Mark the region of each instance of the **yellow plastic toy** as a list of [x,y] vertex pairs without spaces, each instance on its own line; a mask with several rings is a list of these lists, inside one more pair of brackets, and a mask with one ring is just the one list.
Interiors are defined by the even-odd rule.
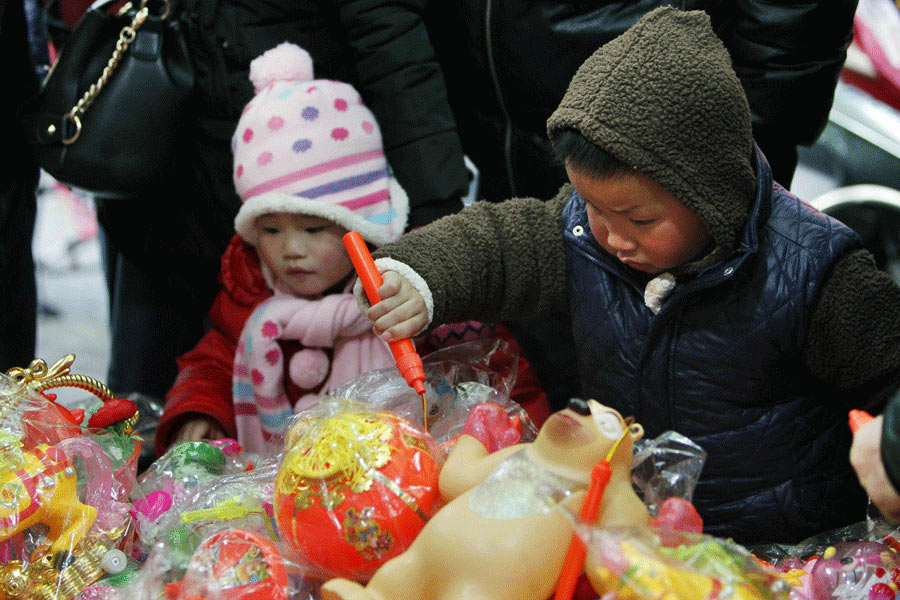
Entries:
[[39,523],[49,526],[50,556],[56,556],[61,552],[71,550],[84,536],[96,519],[97,509],[79,502],[76,488],[77,479],[72,461],[62,451],[42,443],[29,452],[22,452],[24,463],[21,467],[0,473],[0,541],[4,541]]

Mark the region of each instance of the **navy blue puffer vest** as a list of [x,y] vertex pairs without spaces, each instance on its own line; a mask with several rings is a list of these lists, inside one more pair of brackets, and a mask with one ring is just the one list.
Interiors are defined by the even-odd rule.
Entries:
[[574,331],[584,397],[593,398],[637,419],[650,438],[672,429],[694,440],[709,454],[693,498],[709,533],[745,543],[792,542],[864,518],[865,497],[848,462],[850,436],[846,418],[851,399],[811,377],[801,360],[810,315],[825,276],[836,259],[859,242],[854,231],[805,204],[771,181],[767,163],[758,161],[758,194],[738,249],[726,259],[678,285],[656,316],[644,305],[642,280],[599,247],[590,232],[583,199],[574,192],[563,213]]

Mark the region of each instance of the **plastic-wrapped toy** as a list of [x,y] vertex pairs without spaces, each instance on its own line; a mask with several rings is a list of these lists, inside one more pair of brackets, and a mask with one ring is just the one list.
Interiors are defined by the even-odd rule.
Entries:
[[898,597],[897,588],[900,578],[900,554],[889,545],[875,541],[860,540],[840,542],[826,548],[821,554],[812,557],[792,573],[797,579],[797,587],[792,591],[791,600],[893,600]]
[[260,535],[250,531],[231,529],[214,535],[202,543],[192,558],[183,581],[167,585],[165,589],[168,600],[288,600],[288,581],[283,560],[272,542]]
[[92,378],[68,373],[74,356],[69,355],[50,367],[36,359],[28,369],[11,369],[6,376],[0,375],[0,547],[0,600],[68,600],[105,573],[117,573],[125,568],[126,558],[119,546],[130,526],[128,515],[126,457],[121,455],[115,470],[108,454],[105,437],[116,436],[126,440],[129,449],[140,451],[140,442],[129,439],[136,416],[132,411],[108,422],[109,430],[82,428],[83,414],[74,414],[40,392],[56,387],[75,387],[90,391],[107,403],[114,400],[106,387]]
[[593,587],[602,593],[611,594],[619,600],[698,600],[724,598],[736,600],[788,600],[789,586],[773,571],[767,570],[745,549],[729,541],[695,533],[632,527],[594,528],[584,527],[581,532],[589,547],[586,570]]
[[[488,337],[439,349],[424,358],[427,394],[425,398],[429,427],[428,432],[439,445],[449,442],[460,432],[472,409],[479,404],[491,402],[502,407],[511,418],[520,418],[522,425],[522,441],[533,441],[537,433],[537,428],[519,404],[509,398],[516,378],[517,355],[505,341]],[[413,423],[423,424],[422,401],[394,367],[365,373],[345,383],[330,394],[335,398],[353,398],[365,403],[371,410],[387,410],[399,414]]]
[[792,586],[790,600],[900,600],[900,541],[900,526],[879,516],[839,528],[821,533],[793,545],[775,544],[753,547],[754,554],[779,573]]
[[153,492],[136,502],[137,519],[140,524],[140,552],[147,555],[157,544],[162,544],[169,564],[169,576],[178,578],[203,540],[217,533],[230,529],[240,529],[260,532],[276,540],[272,503],[273,489],[277,466],[273,459],[272,463],[265,463],[249,471],[226,473],[180,489],[171,495],[161,490]]
[[619,413],[592,400],[551,415],[541,428],[534,442],[510,446],[489,455],[483,445],[467,434],[460,437],[440,475],[440,493],[448,503],[436,513],[406,552],[382,566],[365,587],[345,579],[333,579],[322,586],[322,599],[453,599],[466,597],[500,600],[544,600],[553,594],[572,535],[572,525],[560,507],[578,514],[593,467],[606,458],[615,444],[619,446],[610,458],[610,478],[600,504],[597,522],[607,525],[639,525],[649,523],[649,513],[630,485],[630,470],[633,442],[643,436],[642,426],[627,422]]
[[285,454],[276,479],[274,501],[279,534],[295,551],[297,561],[310,567],[312,577],[343,576],[365,580],[383,563],[406,549],[432,514],[438,495],[438,464],[434,457],[435,446],[430,437],[404,418],[394,413],[370,410],[355,403],[332,401],[321,404],[319,409],[305,413],[293,424],[285,438]]

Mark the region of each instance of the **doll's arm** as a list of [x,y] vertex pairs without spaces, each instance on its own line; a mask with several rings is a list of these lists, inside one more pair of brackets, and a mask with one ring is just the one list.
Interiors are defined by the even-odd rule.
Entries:
[[564,187],[555,199],[546,202],[534,199],[518,199],[500,203],[478,202],[460,212],[405,234],[396,242],[382,246],[373,253],[379,267],[381,258],[390,258],[406,265],[426,282],[433,297],[433,322],[438,324],[474,320],[490,322],[567,310],[566,266],[562,232],[561,215],[572,188]]
[[452,500],[483,481],[500,462],[519,449],[521,445],[510,446],[490,454],[478,439],[468,435],[461,435],[455,445],[441,471],[439,481],[439,485],[442,497],[446,501]]

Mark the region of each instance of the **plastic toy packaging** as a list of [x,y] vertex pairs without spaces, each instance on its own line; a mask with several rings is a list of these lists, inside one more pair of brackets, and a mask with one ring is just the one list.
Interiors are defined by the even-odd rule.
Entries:
[[636,443],[632,467],[632,483],[652,515],[656,515],[659,507],[666,498],[679,497],[690,501],[706,457],[706,452],[700,447],[688,438],[673,431],[667,431],[652,439],[641,439]]
[[[249,471],[223,473],[225,458],[218,448],[205,442],[185,442],[170,449],[164,457],[172,468],[171,478],[164,481],[162,487],[134,501],[133,513],[138,524],[139,541],[136,545],[142,556],[158,545],[162,545],[170,564],[168,576],[180,577],[204,538],[229,529],[240,529],[260,533],[273,541],[277,539],[273,520],[272,497],[277,464],[274,460]],[[142,482],[147,484],[151,477]]]
[[278,543],[265,534],[255,531],[237,528],[226,528],[201,540],[186,565],[180,565],[164,545],[160,544],[153,548],[141,569],[129,583],[121,588],[99,585],[89,588],[77,600],[313,600],[312,587],[306,585],[297,566],[283,559]]
[[[67,356],[50,367],[36,359],[27,369],[17,368],[0,377],[0,564],[0,599],[70,600],[98,578],[123,571],[127,565],[126,553],[132,530],[128,501],[142,441],[132,431],[138,416],[132,402],[114,398],[104,385],[90,378],[68,373],[74,356]],[[55,387],[75,387],[93,392],[98,399],[89,416],[82,411],[71,411],[55,401],[55,395],[41,392]]]
[[[495,338],[486,337],[473,341],[465,342],[436,351],[423,358],[426,377],[426,404],[428,412],[428,432],[438,444],[451,442],[461,432],[473,407],[488,402],[501,407],[509,416],[520,424],[521,442],[533,441],[537,434],[537,428],[518,403],[509,398],[516,378],[517,355],[506,342]],[[332,392],[331,397],[356,399],[377,410],[391,410],[421,427],[423,423],[421,399],[399,374],[396,368],[391,367],[362,374]]]
[[606,598],[625,600],[639,599],[694,600],[721,598],[737,600],[788,600],[790,587],[778,574],[766,567],[741,546],[729,541],[702,534],[652,528],[611,527],[603,528],[580,525],[577,529],[588,549],[586,573],[594,588]]
[[328,398],[313,409],[299,414],[286,434],[284,456],[275,480],[274,509],[279,535],[288,549],[286,557],[305,567],[308,578],[320,580],[338,576],[361,580],[368,579],[380,565],[407,548],[437,508],[439,467],[434,440],[417,425],[398,413],[374,409],[367,405],[349,400]]
[[896,525],[883,520],[858,523],[818,535],[793,546],[773,545],[757,549],[756,553],[769,560],[791,586],[791,600],[892,600],[899,597],[898,590],[900,583],[900,531]]
[[[190,506],[198,492],[202,498],[208,497],[209,488],[229,487],[229,480],[223,478],[249,471],[258,463],[262,466],[262,462],[255,458],[253,463],[248,463],[238,443],[230,438],[215,441],[183,442],[172,447],[150,466],[138,479],[138,484],[132,493],[133,502],[132,515],[136,522],[139,537],[136,549],[139,556],[145,555],[154,544],[165,537],[160,530],[166,521],[164,515],[179,517]],[[239,485],[239,496],[246,496],[251,487],[257,493],[263,493],[258,488],[257,475],[239,478],[251,482],[248,487]],[[274,465],[278,459],[272,456],[269,474],[274,479]],[[254,499],[252,505],[259,506],[261,501]]]

